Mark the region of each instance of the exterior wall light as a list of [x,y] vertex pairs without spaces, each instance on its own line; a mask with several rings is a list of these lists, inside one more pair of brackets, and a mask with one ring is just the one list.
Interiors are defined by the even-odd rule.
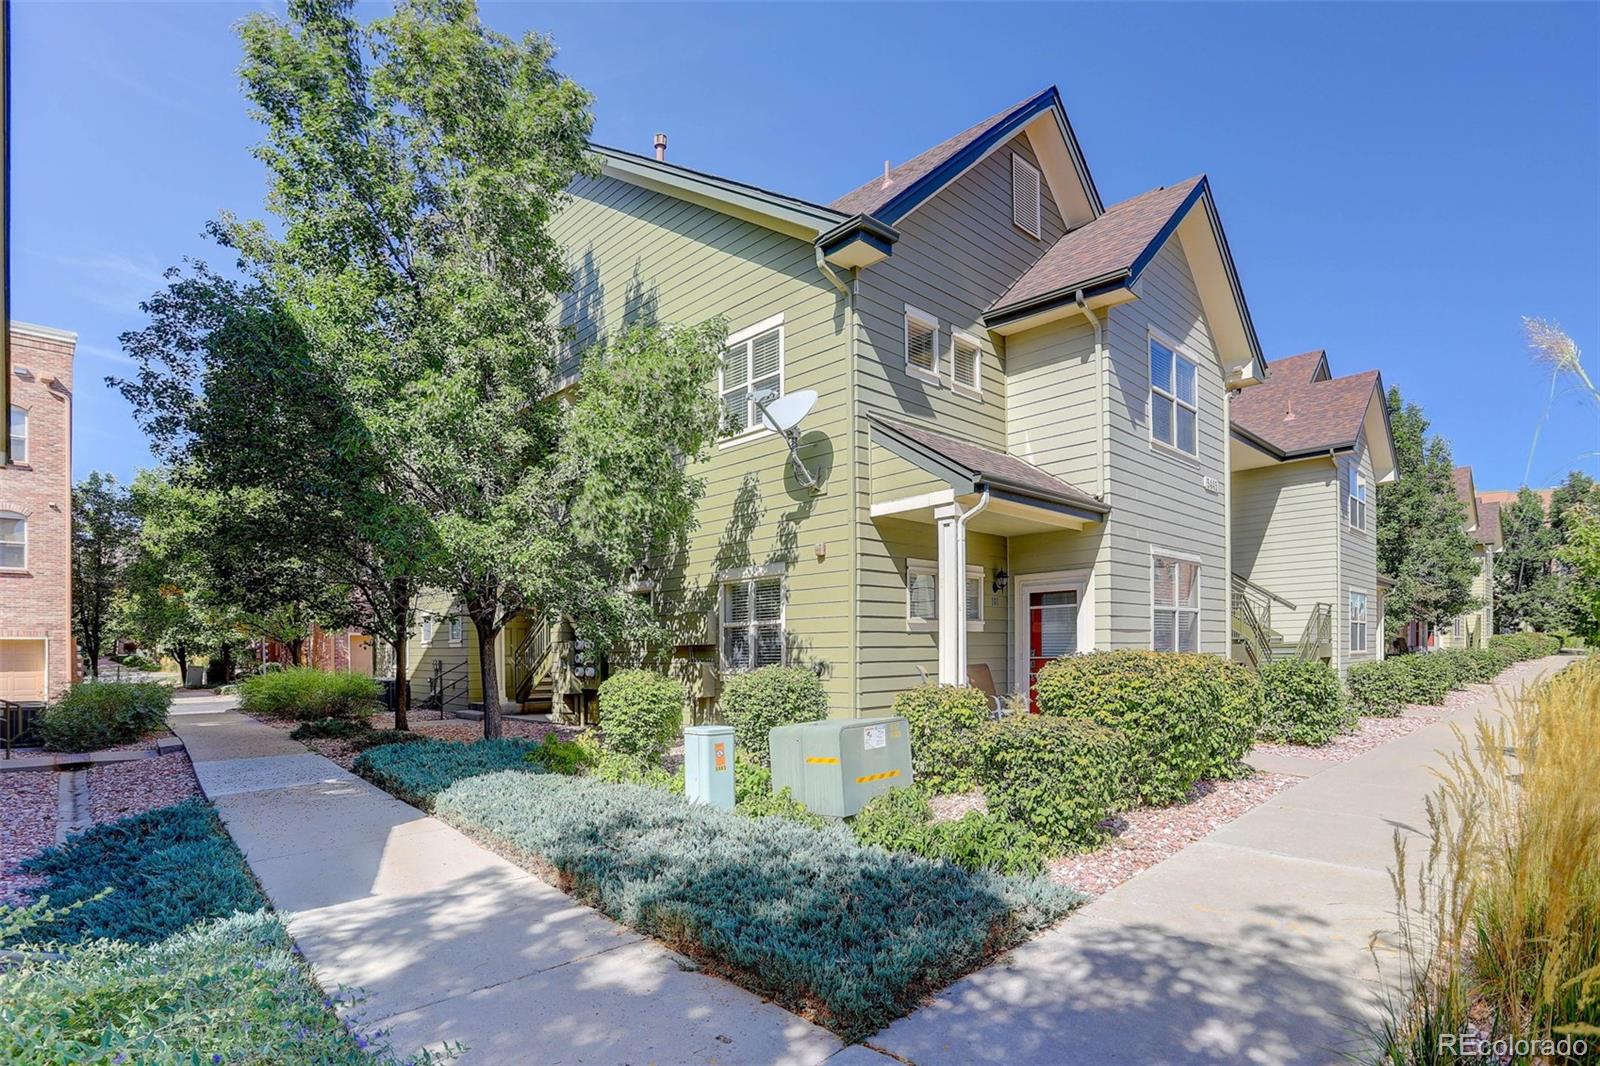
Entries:
[[1009,584],[1009,575],[1006,570],[1000,569],[995,572],[992,585],[994,592],[998,594],[1005,592]]

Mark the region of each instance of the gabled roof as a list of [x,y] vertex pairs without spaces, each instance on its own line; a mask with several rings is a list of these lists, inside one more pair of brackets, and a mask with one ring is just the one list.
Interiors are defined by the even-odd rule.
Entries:
[[1283,381],[1310,382],[1329,379],[1332,375],[1327,362],[1325,350],[1316,350],[1282,358],[1268,363],[1269,377]]
[[1500,504],[1487,500],[1484,494],[1477,494],[1478,527],[1472,536],[1480,543],[1498,547],[1503,543],[1500,516]]
[[869,413],[868,417],[880,439],[886,444],[899,445],[895,450],[904,458],[918,467],[952,482],[961,482],[962,492],[977,492],[987,489],[998,494],[1058,505],[1063,509],[1096,521],[1110,512],[1110,507],[1095,497],[1017,457],[916,426],[888,419],[875,413]]
[[1456,496],[1466,509],[1465,528],[1468,532],[1472,532],[1478,528],[1480,520],[1477,505],[1477,498],[1470,466],[1458,466],[1452,470],[1452,482]]
[[[1508,506],[1516,502],[1519,495],[1519,491],[1495,490],[1486,490],[1477,494],[1481,505],[1485,501],[1500,506]],[[1550,508],[1554,490],[1550,488],[1531,489],[1541,500],[1544,509],[1547,513]]]
[[[1231,402],[1232,427],[1282,460],[1352,448],[1358,442],[1374,396],[1382,403],[1382,388],[1379,372],[1370,371],[1335,379],[1310,380],[1297,374],[1306,364],[1282,360],[1270,364],[1266,382],[1237,392]],[[1290,362],[1287,372],[1280,372],[1281,363]]]
[[[1066,116],[1058,89],[1052,86],[976,124],[889,170],[887,181],[880,175],[832,202],[831,208],[848,216],[869,215],[891,226],[994,150],[1044,119],[1044,128],[1055,127],[1065,151],[1064,166],[1051,166],[1053,153],[1036,143],[1052,193],[1059,198],[1068,191],[1056,186],[1069,182],[1077,185],[1087,203],[1088,213],[1097,217],[1104,208]],[[1064,218],[1083,214],[1062,209]]]

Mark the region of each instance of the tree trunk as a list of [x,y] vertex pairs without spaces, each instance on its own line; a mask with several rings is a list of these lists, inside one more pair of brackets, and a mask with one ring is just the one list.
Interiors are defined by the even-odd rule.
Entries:
[[187,681],[188,652],[186,643],[180,642],[175,646],[174,657],[178,664],[180,676],[179,681],[179,688],[183,687]]
[[227,685],[231,679],[232,666],[231,645],[223,643],[219,652],[220,664],[220,671],[219,684]]
[[476,631],[479,651],[481,685],[483,698],[483,722],[485,739],[499,739],[502,735],[501,709],[499,694],[498,664],[495,657],[495,645],[498,629],[494,624],[494,611],[480,612],[468,610]]
[[391,643],[395,655],[394,702],[394,729],[399,730],[408,730],[409,697],[407,667],[406,661],[408,640],[407,611],[401,609],[396,612]]
[[92,679],[98,680],[99,676],[98,669],[98,662],[100,655],[100,639],[98,634],[90,633],[86,627],[84,634],[84,649],[88,660],[89,674]]
[[302,647],[304,642],[304,638],[295,638],[288,642],[288,648],[292,667],[299,667],[301,663]]

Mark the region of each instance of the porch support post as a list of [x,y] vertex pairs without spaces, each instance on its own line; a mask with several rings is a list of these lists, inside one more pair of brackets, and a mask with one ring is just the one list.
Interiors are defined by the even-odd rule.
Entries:
[[937,528],[939,684],[965,685],[965,612],[963,603],[965,586],[965,530],[959,506],[953,503],[937,507],[934,512]]

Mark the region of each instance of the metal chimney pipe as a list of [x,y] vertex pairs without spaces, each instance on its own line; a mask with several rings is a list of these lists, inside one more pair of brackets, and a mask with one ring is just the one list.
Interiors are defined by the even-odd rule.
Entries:
[[657,132],[654,137],[654,144],[655,158],[659,161],[664,161],[666,156],[667,138],[665,132]]

